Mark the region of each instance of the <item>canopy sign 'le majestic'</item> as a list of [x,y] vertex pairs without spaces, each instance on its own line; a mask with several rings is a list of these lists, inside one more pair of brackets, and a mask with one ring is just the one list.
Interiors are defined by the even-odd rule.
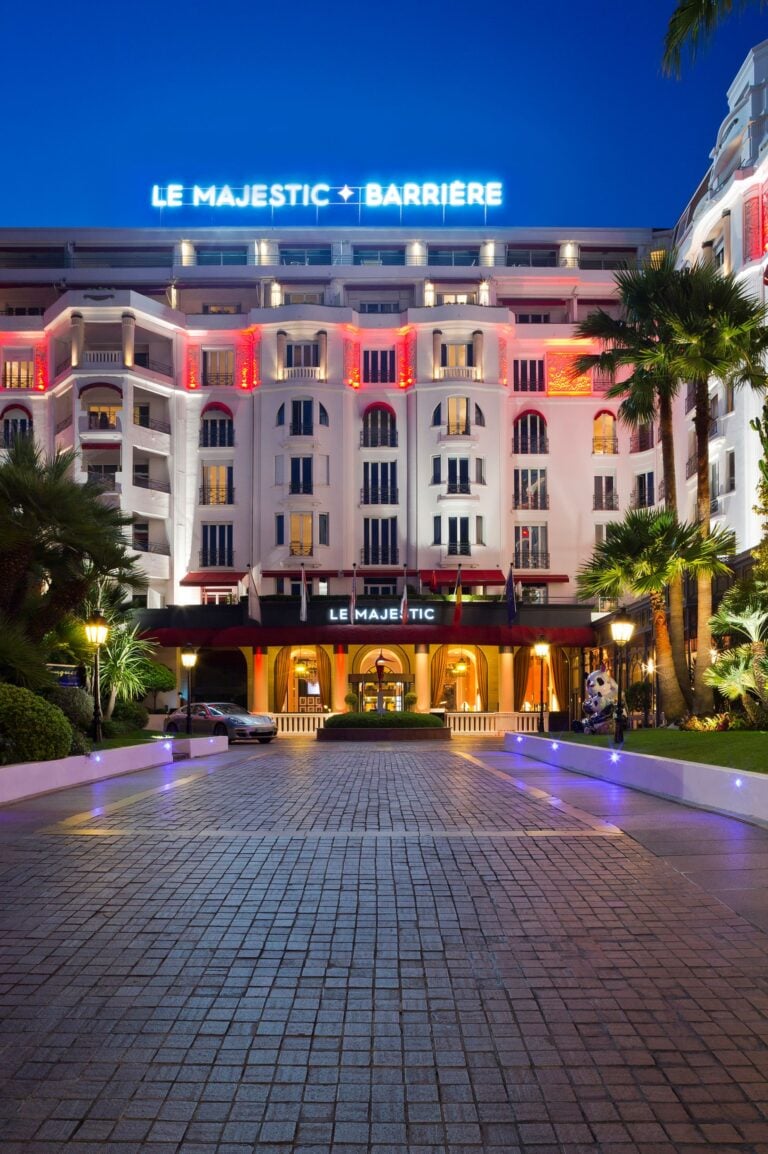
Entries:
[[265,209],[303,207],[321,208],[342,204],[350,204],[366,208],[434,208],[501,207],[503,200],[503,187],[501,182],[451,180],[447,182],[368,183],[354,186],[334,186],[324,183],[257,183],[240,186],[228,185],[185,185],[178,183],[152,186],[151,204],[153,208],[194,208]]

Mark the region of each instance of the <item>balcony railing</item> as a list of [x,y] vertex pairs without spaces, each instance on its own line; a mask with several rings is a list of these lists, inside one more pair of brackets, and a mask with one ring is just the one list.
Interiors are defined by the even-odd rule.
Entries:
[[313,556],[313,544],[299,541],[291,541],[289,545],[289,556]]
[[592,451],[594,455],[614,455],[618,453],[618,439],[615,437],[593,437]]
[[214,485],[212,486],[201,486],[199,492],[199,503],[202,505],[230,505],[234,503],[234,487],[225,485]]
[[653,428],[646,428],[644,429],[635,431],[631,436],[630,441],[630,452],[635,453],[645,451],[651,449],[654,444]]
[[112,416],[104,412],[89,412],[87,426],[89,431],[110,431],[114,432],[119,431],[117,415]]
[[615,384],[615,378],[610,374],[594,369],[592,372],[592,384],[594,392],[604,394]]
[[440,366],[437,372],[437,379],[444,380],[460,380],[477,381],[481,380],[479,367],[473,366]]
[[226,549],[212,550],[201,549],[199,553],[199,564],[201,568],[233,568],[233,550]]
[[723,425],[719,418],[711,418],[709,425],[708,436],[710,440],[714,439],[723,435]]
[[291,481],[289,484],[289,490],[290,494],[302,494],[311,495],[313,492],[313,486],[312,482],[296,481]]
[[170,556],[170,545],[166,543],[150,542],[134,537],[132,543],[132,547],[136,552],[152,553],[160,555]]
[[548,439],[545,437],[531,438],[515,437],[513,440],[513,452],[518,455],[548,454]]
[[322,369],[316,366],[295,366],[283,368],[283,379],[287,380],[296,379],[310,379],[319,381],[323,380]]
[[685,471],[686,479],[696,475],[697,471],[697,455],[691,455],[686,462],[686,469]]
[[513,508],[520,510],[545,510],[549,508],[549,501],[548,494],[544,493],[530,493],[526,494],[515,494],[513,497]]
[[710,501],[710,515],[717,515],[720,511],[720,501],[719,494],[715,496],[711,496]]
[[55,427],[55,432],[57,435],[73,425],[73,417],[71,413],[61,419]]
[[469,541],[455,541],[448,543],[447,552],[449,556],[471,556],[471,546]]
[[168,377],[172,377],[174,372],[172,364],[150,358],[148,354],[137,352],[134,357],[134,368],[145,368],[155,373]]
[[313,436],[313,424],[310,422],[292,422],[289,427],[289,435],[294,436]]
[[123,354],[121,350],[110,349],[112,350],[84,350],[82,364],[84,368],[111,368],[123,366]]
[[633,490],[630,497],[630,507],[633,509],[641,509],[652,508],[655,504],[653,493],[646,490]]
[[393,546],[394,547],[377,549],[373,548],[365,549],[361,549],[361,564],[374,566],[379,565],[395,565],[399,564],[399,551],[397,547]]
[[206,371],[203,375],[203,386],[208,387],[233,387],[235,382],[234,379],[234,372],[214,372]]
[[446,435],[451,436],[468,436],[471,432],[471,427],[469,421],[462,421],[460,422],[448,422],[446,426]]
[[87,469],[87,479],[89,483],[98,485],[105,490],[112,491],[116,491],[116,478],[114,474],[104,474],[92,469]]
[[9,449],[15,444],[21,441],[31,441],[33,438],[33,433],[31,429],[27,429],[29,430],[4,433],[0,434],[0,449]]
[[159,420],[149,417],[144,417],[138,419],[134,418],[134,424],[139,427],[148,429],[165,434],[171,434],[171,426],[169,422]]
[[218,423],[204,423],[201,427],[199,435],[199,447],[212,448],[233,447],[235,443],[234,433],[234,429],[230,424],[223,429],[219,427]]
[[378,448],[383,447],[394,448],[398,446],[398,435],[396,430],[387,430],[369,429],[361,431],[360,436],[360,446],[366,448]]
[[619,507],[619,500],[618,493],[605,493],[603,494],[595,494],[593,498],[593,510],[598,511],[616,511]]
[[166,493],[171,493],[171,487],[169,482],[156,478],[142,474],[134,474],[133,479],[133,483],[135,487]]
[[547,552],[524,550],[515,552],[514,563],[514,569],[548,569],[550,564],[550,556]]
[[34,389],[34,364],[31,360],[21,362],[6,362],[3,367],[3,387],[10,389]]
[[461,480],[457,481],[448,481],[446,485],[446,491],[448,495],[466,494],[470,494],[471,490],[470,483],[468,480]]
[[380,487],[365,487],[360,490],[360,498],[361,504],[367,505],[392,504],[398,504],[398,491],[397,487],[384,486]]

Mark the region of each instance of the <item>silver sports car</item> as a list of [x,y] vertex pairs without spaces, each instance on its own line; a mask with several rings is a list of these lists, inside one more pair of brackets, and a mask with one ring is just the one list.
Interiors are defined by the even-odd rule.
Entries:
[[[253,714],[233,703],[204,703],[196,702],[191,705],[190,712],[191,730],[193,735],[227,735],[230,742],[242,740],[257,740],[261,743],[271,742],[277,734],[277,726],[273,716],[266,714]],[[166,720],[164,729],[167,734],[187,733],[187,708],[184,706],[170,714]]]

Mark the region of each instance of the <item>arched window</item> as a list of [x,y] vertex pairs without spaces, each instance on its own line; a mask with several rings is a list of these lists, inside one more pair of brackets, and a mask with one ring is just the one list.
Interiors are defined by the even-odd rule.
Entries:
[[475,404],[474,409],[474,421],[476,426],[481,427],[485,427],[485,419],[484,412],[478,404]]
[[547,426],[545,418],[540,414],[534,411],[528,411],[517,417],[513,426],[513,451],[518,455],[548,453]]
[[318,402],[318,415],[319,425],[327,427],[329,426],[329,418],[328,413],[325,407],[322,403]]
[[618,443],[616,431],[616,417],[611,411],[603,410],[596,414],[593,420],[593,454],[597,455],[614,454],[618,453]]
[[2,447],[8,448],[15,440],[32,437],[33,429],[32,414],[22,406],[11,406],[2,411]]
[[231,412],[224,404],[214,403],[206,407],[201,416],[201,422],[199,442],[200,446],[208,448],[219,447],[232,447],[234,443],[234,426]]
[[397,447],[396,417],[394,411],[386,404],[373,404],[365,412],[363,418],[363,430],[361,444],[365,447]]
[[433,411],[432,418],[432,427],[440,426],[442,422],[442,408],[441,404],[438,404]]
[[279,407],[277,412],[276,423],[277,426],[284,426],[285,422],[285,405],[283,402]]

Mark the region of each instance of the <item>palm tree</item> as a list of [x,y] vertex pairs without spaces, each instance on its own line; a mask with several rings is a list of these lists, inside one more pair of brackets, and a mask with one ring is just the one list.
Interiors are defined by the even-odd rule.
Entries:
[[[754,725],[760,721],[760,712],[751,694],[757,695],[753,659],[748,645],[726,650],[720,654],[715,662],[704,674],[708,686],[716,689],[727,699],[740,701],[748,718]],[[763,679],[768,671],[763,669]]]
[[674,670],[665,606],[665,590],[672,578],[685,572],[706,571],[710,576],[730,572],[721,555],[732,551],[733,535],[722,531],[703,538],[695,525],[679,522],[670,510],[630,510],[622,521],[608,524],[604,541],[596,547],[590,560],[580,569],[577,579],[579,592],[582,598],[600,595],[617,599],[626,593],[649,597],[656,650],[661,703],[668,720],[678,720],[687,712],[687,705]]
[[109,690],[107,705],[104,712],[105,719],[111,718],[116,700],[131,700],[143,697],[147,690],[147,659],[153,655],[157,647],[156,643],[140,637],[138,624],[132,627],[125,621],[114,624],[103,647],[101,669],[104,684]]
[[129,552],[124,530],[133,520],[103,500],[101,487],[92,483],[80,484],[71,477],[76,455],[69,450],[45,459],[30,439],[16,439],[0,467],[0,620],[21,622],[29,640],[36,645],[69,614],[77,610],[100,577],[112,576],[128,587],[141,588],[144,583]]
[[[678,510],[676,483],[672,405],[680,384],[670,364],[665,315],[680,286],[675,252],[669,252],[637,269],[620,270],[615,277],[622,309],[621,319],[615,319],[603,310],[596,310],[577,326],[576,333],[580,338],[600,341],[601,353],[577,357],[574,367],[574,373],[584,373],[596,368],[610,376],[614,383],[607,395],[612,398],[623,398],[619,411],[620,420],[632,428],[651,422],[658,411],[664,482],[664,506],[676,515]],[[682,693],[690,707],[693,703],[685,646],[682,579],[678,574],[669,585],[669,627],[674,667]],[[617,373],[629,369],[626,379],[616,380]]]
[[[709,381],[713,377],[738,386],[748,385],[764,391],[768,380],[764,360],[768,347],[768,334],[764,307],[730,274],[723,274],[710,264],[698,264],[690,268],[678,270],[676,295],[668,301],[664,314],[665,340],[670,371],[677,379],[689,381],[694,389],[697,478],[697,519],[701,536],[706,537],[710,531],[711,503],[709,463],[710,408],[709,403]],[[697,712],[709,712],[713,706],[713,695],[703,676],[709,665],[711,634],[709,623],[712,612],[711,574],[702,568],[697,575],[697,651],[694,672],[694,707]]]
[[749,601],[741,606],[726,595],[710,622],[713,633],[717,636],[739,634],[746,636],[748,643],[742,647],[750,654],[752,664],[753,688],[763,707],[768,708],[768,686],[766,682],[766,641],[768,641],[768,601]]
[[[682,51],[686,48],[690,51],[691,58],[695,58],[699,42],[710,38],[714,30],[734,9],[734,0],[680,0],[670,18],[665,39],[662,67],[665,74],[680,75]],[[745,8],[750,3],[758,3],[762,8],[768,0],[737,0],[736,7]]]

